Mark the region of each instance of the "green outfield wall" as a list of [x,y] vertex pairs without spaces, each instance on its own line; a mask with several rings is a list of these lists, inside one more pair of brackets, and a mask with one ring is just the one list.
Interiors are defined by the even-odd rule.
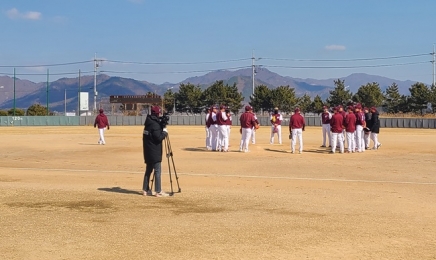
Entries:
[[[6,127],[11,126],[93,126],[95,117],[93,116],[11,116],[0,116],[0,126]],[[411,128],[436,129],[436,118],[380,118],[381,127],[386,128]],[[144,123],[146,116],[108,116],[109,121],[111,126],[119,126],[142,125]],[[192,116],[178,115],[170,116],[170,125],[205,125],[205,120],[204,115]],[[321,126],[321,121],[319,116],[305,116],[306,126]],[[269,118],[266,116],[258,117],[261,126],[270,125]],[[288,125],[289,119],[285,118],[281,125]],[[233,125],[239,125],[239,120],[235,120],[234,116]]]

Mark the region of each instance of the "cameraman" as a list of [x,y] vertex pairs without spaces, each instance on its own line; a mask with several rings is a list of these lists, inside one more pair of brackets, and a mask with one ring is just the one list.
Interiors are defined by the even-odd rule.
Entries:
[[146,165],[146,169],[144,177],[143,186],[143,195],[148,196],[153,196],[153,193],[149,186],[150,177],[153,170],[154,170],[155,182],[155,196],[158,197],[167,196],[169,195],[161,190],[161,174],[162,148],[162,141],[167,137],[168,133],[166,127],[166,121],[159,118],[160,110],[159,106],[151,106],[151,115],[148,115],[144,124],[143,139],[143,150],[144,160]]

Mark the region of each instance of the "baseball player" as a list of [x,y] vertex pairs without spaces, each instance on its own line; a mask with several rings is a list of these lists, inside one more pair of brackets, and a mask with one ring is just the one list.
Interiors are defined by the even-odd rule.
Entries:
[[[253,126],[251,137],[252,144],[255,144],[256,128]],[[259,122],[257,117],[255,113],[252,111],[253,114],[255,119],[256,124],[259,125]]]
[[215,106],[213,106],[210,112],[209,119],[208,117],[209,132],[211,148],[212,151],[217,151],[217,143],[218,131],[218,127],[216,118],[217,112],[217,107]]
[[321,114],[322,128],[323,142],[321,147],[326,147],[326,134],[328,137],[328,141],[330,147],[331,145],[331,141],[330,124],[330,120],[332,116],[332,114],[328,111],[328,107],[327,106],[323,106],[323,113]]
[[244,151],[245,152],[249,152],[248,146],[249,146],[250,137],[252,133],[252,129],[256,126],[256,122],[254,116],[252,112],[252,107],[248,105],[245,107],[245,111],[240,117],[240,123],[241,129],[240,127],[241,138],[239,150],[240,152]]
[[336,148],[337,144],[339,144],[340,152],[340,153],[344,153],[343,131],[343,124],[344,120],[342,115],[339,112],[339,108],[335,106],[334,110],[334,114],[331,119],[330,121],[332,136],[332,149],[330,153],[334,155]]
[[270,117],[270,121],[272,125],[271,128],[271,133],[270,144],[273,144],[274,142],[274,136],[276,132],[278,136],[278,140],[279,144],[282,144],[281,129],[281,122],[283,121],[283,117],[279,112],[278,108],[276,107],[274,108],[274,112]]
[[371,107],[371,116],[370,125],[371,139],[373,140],[374,146],[372,149],[374,150],[378,150],[381,146],[382,144],[378,142],[378,136],[380,128],[379,114],[376,108],[375,107]]
[[228,119],[225,109],[226,109],[224,105],[220,105],[220,110],[216,115],[216,119],[218,127],[218,151],[223,152],[228,152],[228,143],[229,141],[228,136],[228,132],[226,122]]
[[104,133],[105,129],[109,130],[110,129],[109,122],[107,117],[104,113],[104,110],[102,109],[99,110],[99,115],[96,116],[94,124],[94,128],[96,128],[98,125],[99,137],[100,137],[98,143],[98,144],[103,145],[105,145]]
[[[344,110],[343,106],[341,105],[338,106],[338,111],[342,116],[345,121],[346,116],[346,112]],[[346,134],[345,129],[344,127],[342,134],[343,134],[343,139],[344,145],[345,147],[345,141],[346,137],[345,139]]]
[[212,148],[210,134],[211,136],[210,129],[209,131],[210,125],[207,123],[210,121],[208,121],[210,114],[211,109],[209,108],[206,109],[205,121],[206,139],[206,148],[207,150],[211,150]]
[[353,110],[354,110],[353,106],[349,106],[348,108],[348,112],[345,119],[345,125],[346,135],[348,147],[347,153],[353,153],[355,150],[355,139],[356,121],[356,117]]
[[356,134],[355,132],[356,138],[356,148],[357,152],[364,152],[365,150],[365,146],[363,138],[364,136],[364,130],[363,130],[366,126],[365,117],[364,113],[361,111],[362,107],[361,104],[357,104],[355,108],[356,124]]
[[290,134],[292,135],[291,148],[291,153],[295,153],[295,149],[297,138],[299,142],[299,153],[301,154],[303,151],[303,144],[302,133],[305,129],[305,121],[303,117],[300,113],[300,109],[296,108],[293,115],[290,117],[289,130]]
[[364,129],[364,137],[365,149],[368,150],[370,145],[370,124],[371,116],[369,112],[369,108],[367,107],[364,108],[364,112],[365,118],[366,126]]
[[228,138],[228,145],[230,148],[230,137],[232,122],[232,118],[231,113],[229,107],[227,107],[225,111],[228,119],[226,121],[227,132]]

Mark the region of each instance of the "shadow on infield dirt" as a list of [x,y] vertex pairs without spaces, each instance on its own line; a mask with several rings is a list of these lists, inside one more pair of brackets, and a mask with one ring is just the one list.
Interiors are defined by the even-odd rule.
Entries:
[[182,148],[182,150],[188,151],[199,152],[210,152],[212,151],[208,151],[206,148],[198,147],[196,148],[190,147],[186,148]]
[[142,192],[137,191],[133,190],[124,189],[120,187],[114,187],[110,188],[98,188],[99,191],[113,192],[117,193],[128,194],[141,195],[141,196],[143,195]]
[[279,150],[267,148],[264,148],[265,151],[273,152],[284,153],[290,153],[290,150],[289,152],[286,150]]
[[329,153],[331,150],[331,148],[327,149],[316,149],[304,150],[304,152],[313,153],[329,154]]

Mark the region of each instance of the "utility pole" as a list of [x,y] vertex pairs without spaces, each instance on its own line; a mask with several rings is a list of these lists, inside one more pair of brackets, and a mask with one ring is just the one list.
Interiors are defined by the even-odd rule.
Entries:
[[435,62],[436,58],[435,48],[435,44],[433,44],[433,50],[432,54],[433,58],[432,62],[433,66],[433,86],[436,86],[436,69],[435,64],[436,66]]
[[254,83],[255,81],[255,67],[254,63],[255,59],[254,55],[254,51],[252,51],[252,96],[254,99],[254,93],[255,85],[254,87],[255,83]]
[[78,113],[77,115],[80,116],[80,101],[81,85],[81,70],[79,69],[78,87],[78,111],[77,109]]
[[99,67],[100,64],[99,63],[100,60],[97,60],[96,54],[95,52],[94,65],[94,109],[94,114],[96,114],[97,110],[97,97],[98,93],[97,90],[97,71]]
[[47,104],[46,111],[47,116],[49,116],[49,69],[47,69],[47,78],[46,93],[47,97],[46,95],[46,100]]
[[66,92],[66,88],[64,88],[64,116],[66,116],[66,109],[67,111],[66,104],[67,95]]
[[16,114],[16,83],[15,85],[16,78],[15,67],[14,69],[14,73],[13,88],[13,93],[14,97],[13,104],[13,116],[17,115]]

